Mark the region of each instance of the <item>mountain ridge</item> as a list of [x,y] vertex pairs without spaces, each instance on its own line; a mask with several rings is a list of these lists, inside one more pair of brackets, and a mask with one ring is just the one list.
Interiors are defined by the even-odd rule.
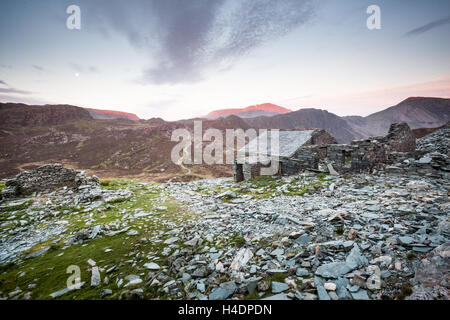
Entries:
[[155,181],[166,181],[175,177],[186,179],[213,176],[222,176],[231,174],[230,168],[225,165],[204,166],[187,166],[190,171],[186,174],[186,169],[170,162],[171,151],[176,142],[171,141],[172,132],[176,129],[183,128],[193,132],[194,121],[202,120],[203,131],[209,128],[215,128],[223,132],[227,129],[286,129],[317,128],[324,129],[330,133],[341,143],[347,143],[352,140],[376,136],[385,135],[391,122],[410,121],[412,128],[419,125],[422,130],[431,125],[438,127],[444,125],[450,116],[450,99],[432,98],[416,98],[403,101],[397,105],[366,117],[355,116],[347,117],[340,117],[325,110],[307,108],[273,116],[261,116],[250,118],[242,118],[237,115],[231,115],[215,119],[203,119],[197,118],[175,121],[166,121],[160,118],[132,120],[126,118],[112,119],[96,119],[84,108],[67,105],[30,106],[23,104],[0,104],[0,178],[8,177],[22,170],[51,161],[66,163],[74,167],[92,172],[97,175],[107,177],[138,177]]
[[234,108],[215,110],[211,112],[203,118],[213,119],[231,115],[237,115],[241,117],[248,118],[256,116],[267,115],[272,115],[283,114],[292,112],[292,110],[270,103],[265,103],[261,104],[253,105],[247,107],[241,108]]
[[124,112],[122,111],[108,110],[89,108],[85,108],[83,109],[87,110],[94,119],[114,119],[121,118],[133,120],[140,120],[140,119],[136,114],[132,113]]

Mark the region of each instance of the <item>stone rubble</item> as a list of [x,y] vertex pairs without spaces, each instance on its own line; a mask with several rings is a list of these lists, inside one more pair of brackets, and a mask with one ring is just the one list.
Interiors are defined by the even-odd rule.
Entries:
[[[445,174],[446,167],[438,167],[439,174],[423,174],[419,171],[374,170],[371,174],[361,173],[326,175],[307,171],[294,176],[270,180],[235,182],[230,178],[208,179],[189,182],[171,182],[148,188],[149,184],[141,183],[137,186],[150,192],[161,191],[153,209],[123,210],[114,221],[100,223],[88,215],[95,210],[101,212],[121,198],[131,199],[134,192],[128,189],[104,190],[95,179],[75,187],[64,188],[0,202],[0,214],[10,217],[2,222],[0,233],[0,263],[23,261],[26,250],[40,243],[64,240],[65,246],[85,244],[94,239],[124,235],[138,238],[141,243],[153,242],[161,245],[161,252],[145,252],[136,247],[130,248],[123,263],[105,266],[100,259],[82,261],[91,273],[91,285],[98,289],[97,297],[120,299],[146,299],[151,291],[170,299],[242,299],[246,297],[282,300],[352,300],[415,299],[449,299],[450,204],[449,199],[450,183]],[[151,237],[145,234],[145,221],[158,221],[158,215],[170,210],[163,202],[169,198],[183,204],[183,210],[196,213],[196,218],[180,224],[165,221],[164,230]],[[88,227],[67,234],[68,220],[71,215],[69,207],[74,205],[80,207],[88,218]],[[18,288],[12,291],[0,293],[0,297],[11,299],[24,296],[26,288]],[[420,165],[434,166],[434,154],[426,153],[419,161]],[[43,230],[36,227],[47,218],[56,218],[56,222]],[[136,274],[119,274],[124,263],[134,268]],[[69,291],[63,289],[51,295],[56,299]],[[26,215],[18,216],[18,209],[28,205]],[[33,255],[46,255],[49,248],[44,247]],[[101,249],[105,256],[110,254],[106,247]],[[141,225],[132,225],[135,220],[144,221]],[[419,148],[430,143],[418,141]],[[439,150],[444,157],[449,153]]]
[[[109,190],[101,188],[98,178],[94,176],[87,178],[84,171],[76,171],[64,168],[59,164],[52,164],[43,166],[29,172],[24,172],[18,175],[13,179],[7,180],[6,187],[3,191],[3,203],[0,201],[0,212],[6,211],[9,216],[6,222],[0,223],[0,264],[6,263],[37,244],[59,237],[66,232],[68,221],[63,218],[55,224],[50,224],[44,229],[38,227],[39,223],[46,221],[52,217],[63,216],[70,213],[70,208],[77,207],[89,210],[112,203],[132,198],[134,194],[129,189]],[[97,225],[90,228],[81,230],[71,236],[67,243],[70,245],[92,239],[108,232],[108,226]],[[45,188],[39,192],[35,191],[30,195],[26,191],[27,196],[23,196],[23,186],[33,185],[38,181],[44,181],[34,176],[39,176],[45,171],[45,183],[48,179],[62,177],[58,182],[49,186],[52,192]],[[28,213],[26,219],[15,220],[15,212],[23,207],[27,207]],[[43,248],[41,252],[33,253],[30,258],[44,253],[49,248]],[[22,186],[14,193],[9,190],[13,186]],[[11,185],[11,180],[17,181]],[[56,184],[61,187],[55,189]],[[72,177],[73,181],[66,177]],[[14,198],[10,199],[13,194]]]

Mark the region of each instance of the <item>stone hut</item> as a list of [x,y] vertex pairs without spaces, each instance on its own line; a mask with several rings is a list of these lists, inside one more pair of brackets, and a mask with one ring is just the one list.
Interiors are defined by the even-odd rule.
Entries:
[[293,175],[306,169],[317,170],[322,160],[340,173],[369,171],[375,168],[414,157],[416,142],[414,134],[406,123],[391,124],[388,134],[383,137],[375,137],[353,141],[349,144],[337,144],[335,139],[323,129],[285,130],[279,132],[279,153],[270,152],[270,139],[267,134],[260,137],[267,140],[268,152],[258,152],[258,138],[252,140],[245,147],[238,151],[238,156],[233,168],[233,175],[236,182],[246,180],[260,175],[261,168],[270,166],[275,161],[279,161],[278,175]]
[[411,153],[415,151],[416,143],[415,137],[409,126],[405,123],[397,123],[391,125],[388,134],[383,137],[376,137],[360,140],[356,140],[348,144],[331,145],[327,146],[327,159],[338,172],[358,172],[370,170],[378,166],[390,163],[395,155],[396,161],[400,157],[408,158]]
[[[258,137],[252,140],[243,148],[237,151],[237,159],[233,166],[233,176],[235,181],[238,182],[259,176],[261,172],[261,168],[271,166],[275,160],[279,163],[277,175],[290,175],[295,174],[302,170],[310,168],[318,168],[319,161],[326,157],[326,145],[336,143],[335,138],[323,129],[297,129],[293,130],[279,130],[279,151],[271,150],[271,135],[270,131],[264,133]],[[257,144],[261,141],[265,141],[266,147],[264,150],[260,151]]]
[[44,165],[29,171],[24,171],[12,178],[5,180],[5,189],[2,190],[2,198],[7,199],[29,195],[35,192],[48,191],[52,191],[62,187],[66,187],[75,188],[92,180],[98,183],[98,178],[94,176],[91,178],[86,178],[85,171],[77,171],[73,169],[67,168],[60,164],[57,163]]

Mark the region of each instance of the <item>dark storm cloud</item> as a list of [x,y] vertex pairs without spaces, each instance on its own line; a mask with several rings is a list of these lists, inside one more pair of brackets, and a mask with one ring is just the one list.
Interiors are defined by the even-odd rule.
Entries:
[[144,70],[142,82],[159,84],[187,82],[201,80],[204,73],[211,68],[220,69],[229,68],[238,59],[253,49],[268,41],[286,34],[309,20],[314,11],[311,0],[162,0],[137,0],[125,2],[121,1],[102,0],[85,4],[99,23],[98,30],[104,29],[105,25],[125,36],[134,47],[147,52],[149,56],[149,67]]
[[421,34],[429,31],[435,28],[439,27],[443,25],[450,24],[450,16],[445,18],[437,20],[422,26],[414,29],[406,33],[404,36],[413,36]]

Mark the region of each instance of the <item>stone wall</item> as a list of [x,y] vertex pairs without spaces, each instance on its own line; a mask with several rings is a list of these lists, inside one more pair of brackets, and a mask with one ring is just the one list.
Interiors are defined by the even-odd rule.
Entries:
[[353,141],[351,144],[354,150],[351,153],[351,161],[350,170],[354,172],[358,172],[371,170],[379,164],[385,163],[386,159],[386,154],[384,145],[375,140],[366,140]]
[[337,142],[335,138],[329,133],[326,130],[322,129],[318,129],[312,134],[312,138],[309,144],[313,145],[322,146],[332,144],[337,144]]
[[[417,155],[414,154],[416,145],[414,134],[406,123],[391,124],[388,134],[384,137],[377,137],[366,139],[353,141],[349,144],[337,144],[335,139],[325,130],[316,130],[312,135],[311,139],[302,146],[289,158],[280,159],[281,171],[282,175],[293,175],[308,169],[317,169],[321,160],[331,164],[335,170],[342,173],[349,172],[362,172],[367,171],[410,158],[413,154],[417,160]],[[243,179],[248,179],[259,175],[260,166],[257,164],[243,164]],[[428,172],[433,169],[427,168]],[[426,172],[422,167],[421,171]],[[237,176],[235,173],[235,182]]]
[[243,164],[239,164],[236,162],[235,162],[232,167],[233,174],[233,178],[235,182],[240,182],[244,180],[243,168]]
[[383,143],[387,153],[394,152],[413,152],[416,148],[416,139],[413,133],[407,123],[403,122],[401,123],[397,123],[391,124],[388,134],[384,137],[377,139],[379,143]]
[[[86,177],[84,172],[76,171],[72,169],[65,168],[60,164],[48,164],[29,171],[24,171],[20,173],[12,179],[7,179],[5,183],[5,187],[2,192],[2,197],[5,199],[29,195],[35,192],[47,191],[51,191],[65,186],[73,188],[77,187],[82,184],[86,183]],[[96,177],[92,179],[98,180]]]
[[259,163],[244,163],[243,166],[243,175],[245,180],[247,180],[260,176],[261,168],[261,164]]
[[426,176],[448,180],[450,179],[450,159],[446,155],[437,152],[431,153],[427,153],[425,156],[419,157],[423,152],[418,152],[416,153],[403,153],[404,156],[411,155],[406,159],[404,159],[391,165],[386,166],[386,171],[390,173],[407,174],[411,175]]
[[309,146],[305,146],[298,149],[291,159],[282,159],[282,174],[285,175],[297,174],[299,171],[311,168],[313,169],[317,169],[321,156],[325,156],[326,150],[324,153],[325,148],[315,145],[311,145]]
[[368,171],[386,164],[393,163],[401,159],[403,160],[410,156],[410,153],[415,151],[415,138],[407,123],[391,124],[389,132],[385,137],[372,138],[352,141],[350,145],[329,145],[327,148],[327,160],[332,163],[333,167],[339,172],[357,172]]
[[354,150],[354,146],[343,144],[335,144],[327,146],[327,158],[326,160],[332,164],[334,169],[340,172],[346,171],[350,170],[351,160],[351,155]]

